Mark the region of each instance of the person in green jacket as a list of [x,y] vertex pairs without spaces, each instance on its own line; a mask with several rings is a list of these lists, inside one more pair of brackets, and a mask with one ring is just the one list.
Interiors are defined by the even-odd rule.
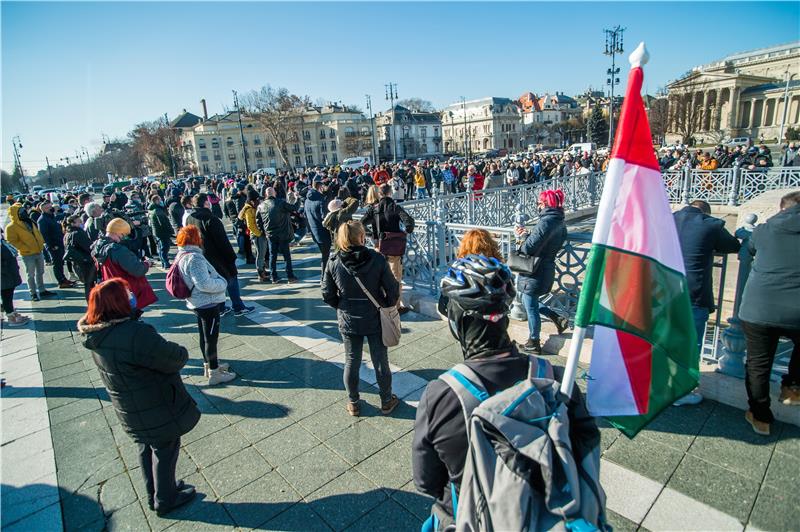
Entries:
[[167,270],[170,266],[169,259],[169,252],[171,244],[171,240],[174,235],[172,226],[163,201],[160,195],[156,193],[150,196],[150,203],[148,206],[150,225],[156,238],[158,254],[162,267]]

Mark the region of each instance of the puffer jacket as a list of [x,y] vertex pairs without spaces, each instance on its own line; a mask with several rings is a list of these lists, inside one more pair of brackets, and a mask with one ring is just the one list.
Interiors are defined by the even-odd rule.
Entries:
[[252,237],[259,237],[263,236],[263,232],[258,226],[256,218],[256,208],[249,203],[245,203],[238,215],[238,219],[244,222]]
[[356,274],[365,287],[382,307],[390,307],[396,304],[399,297],[399,285],[390,270],[385,258],[375,251],[362,246],[357,246],[348,251],[340,251],[329,260],[324,275],[322,286],[322,295],[324,302],[336,309],[339,329],[342,334],[367,336],[381,333],[379,312],[354,279]]
[[149,266],[143,262],[127,247],[121,243],[117,243],[107,236],[103,236],[92,245],[92,254],[100,268],[103,280],[119,277],[126,280],[137,301],[137,306],[140,310],[158,300],[146,277]]
[[188,352],[186,348],[176,343],[168,341],[158,334],[153,326],[126,318],[92,325],[86,324],[85,317],[78,321],[78,331],[83,335],[82,344],[90,351],[123,429],[137,443],[154,443],[171,441],[191,431],[199,421],[200,413],[195,402],[186,390],[179,372],[188,361]]
[[5,233],[6,238],[11,245],[24,257],[42,253],[44,246],[44,239],[36,224],[32,222],[28,223],[21,220],[19,216],[19,212],[22,207],[18,202],[9,207],[8,212],[10,223],[6,226]]
[[54,214],[47,212],[43,212],[37,220],[37,225],[48,249],[52,251],[57,251],[63,248],[63,240],[64,234],[61,226],[56,219]]
[[564,219],[564,211],[560,208],[546,208],[541,212],[539,221],[521,246],[520,251],[526,255],[542,257],[536,272],[530,274],[520,273],[518,280],[518,289],[521,293],[536,297],[546,294],[551,290],[555,277],[555,259],[567,237],[567,231]]
[[258,207],[256,216],[260,221],[264,234],[271,239],[276,239],[282,242],[286,241],[290,241],[294,239],[294,232],[291,220],[291,213],[296,212],[298,208],[298,203],[290,203],[283,199],[277,198],[267,198]]
[[225,302],[226,296],[227,281],[218,273],[203,255],[203,250],[197,246],[180,247],[175,259],[184,281],[192,293],[186,300],[187,307],[191,310],[198,308],[204,308]]
[[173,228],[166,210],[163,205],[158,205],[154,203],[150,203],[148,207],[150,225],[156,238],[163,241],[169,241],[174,235]]

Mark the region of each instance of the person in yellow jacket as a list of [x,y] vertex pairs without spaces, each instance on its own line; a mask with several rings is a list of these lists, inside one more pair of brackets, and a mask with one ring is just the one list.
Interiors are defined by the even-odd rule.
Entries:
[[424,171],[421,165],[417,165],[416,168],[413,180],[414,180],[415,191],[416,199],[423,199],[427,198],[427,182],[425,176]]
[[45,263],[43,254],[44,240],[36,224],[32,221],[26,208],[21,203],[15,203],[9,207],[8,213],[10,221],[5,230],[6,239],[19,253],[22,258],[26,270],[28,287],[33,301],[39,301],[40,297],[52,296],[56,293],[47,290],[43,280]]
[[244,221],[250,236],[252,246],[255,256],[255,263],[259,277],[262,282],[266,282],[270,279],[266,271],[268,248],[267,240],[262,229],[258,225],[256,217],[256,209],[259,203],[259,195],[254,189],[250,188],[247,192],[247,200],[238,215],[239,220]]
[[717,169],[719,164],[717,160],[710,153],[706,152],[703,157],[703,159],[700,164],[700,169],[705,170],[709,170],[709,171]]

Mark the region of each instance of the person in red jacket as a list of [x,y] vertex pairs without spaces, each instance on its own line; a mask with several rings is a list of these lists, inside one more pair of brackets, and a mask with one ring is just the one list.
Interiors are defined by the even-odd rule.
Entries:
[[391,176],[387,170],[386,170],[384,165],[382,165],[377,169],[376,169],[372,177],[375,184],[379,187],[389,181]]

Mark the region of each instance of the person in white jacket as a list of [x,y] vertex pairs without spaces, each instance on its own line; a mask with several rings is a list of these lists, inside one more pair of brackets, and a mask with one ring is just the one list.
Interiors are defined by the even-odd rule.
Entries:
[[201,234],[195,225],[187,225],[180,229],[176,238],[178,249],[174,262],[191,294],[186,300],[186,306],[196,314],[199,332],[199,341],[204,363],[204,374],[210,386],[230,381],[236,378],[236,374],[229,370],[228,364],[218,362],[217,351],[221,311],[226,299],[227,281],[220,275],[203,255]]

